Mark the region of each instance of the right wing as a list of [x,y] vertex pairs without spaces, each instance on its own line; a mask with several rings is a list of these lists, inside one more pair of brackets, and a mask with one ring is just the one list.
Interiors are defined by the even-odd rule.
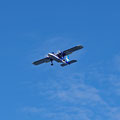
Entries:
[[83,48],[83,46],[81,45],[77,45],[79,46],[76,46],[67,50],[63,51],[63,53],[65,56],[71,54],[73,52]]
[[83,48],[83,46],[82,45],[78,45],[78,46],[73,47],[64,51],[61,53],[61,52],[56,55],[60,57],[61,57],[71,54],[71,53]]
[[41,59],[32,63],[32,64],[37,65],[44,63],[50,62],[50,60],[47,56],[46,58]]

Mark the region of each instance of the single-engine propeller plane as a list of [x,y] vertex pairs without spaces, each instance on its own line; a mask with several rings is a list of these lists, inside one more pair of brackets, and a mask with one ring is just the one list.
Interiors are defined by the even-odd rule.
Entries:
[[67,65],[69,65],[73,63],[77,62],[77,60],[72,60],[70,61],[68,57],[68,55],[75,51],[76,51],[83,48],[83,46],[81,45],[76,46],[74,47],[61,52],[62,51],[58,51],[58,53],[53,53],[55,52],[48,53],[48,55],[44,58],[37,61],[33,62],[34,65],[39,65],[39,64],[51,62],[52,67],[53,65],[53,61],[55,61],[59,63],[63,63],[60,65],[63,67]]

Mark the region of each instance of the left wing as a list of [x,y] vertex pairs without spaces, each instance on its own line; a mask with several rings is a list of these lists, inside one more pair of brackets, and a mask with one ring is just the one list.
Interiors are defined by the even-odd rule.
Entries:
[[73,52],[83,48],[83,46],[81,45],[77,45],[79,46],[76,46],[67,50],[63,51],[64,56],[71,54]]
[[50,60],[47,56],[46,58],[41,59],[32,63],[35,65],[38,65],[44,63],[50,62]]

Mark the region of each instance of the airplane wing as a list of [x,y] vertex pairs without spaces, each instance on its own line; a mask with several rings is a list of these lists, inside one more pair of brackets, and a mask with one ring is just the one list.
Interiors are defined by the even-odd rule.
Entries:
[[77,45],[79,46],[76,46],[67,50],[63,51],[64,56],[71,54],[73,52],[83,48],[83,46],[81,45]]
[[32,63],[35,65],[38,65],[44,63],[50,62],[50,60],[47,56],[46,58],[41,59]]

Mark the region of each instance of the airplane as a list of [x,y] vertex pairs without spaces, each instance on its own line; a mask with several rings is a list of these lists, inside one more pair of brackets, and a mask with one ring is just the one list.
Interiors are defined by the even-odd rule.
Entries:
[[69,65],[73,63],[77,62],[77,60],[71,60],[70,62],[68,55],[74,52],[75,51],[76,51],[83,48],[83,46],[82,45],[78,45],[76,46],[71,48],[61,52],[62,51],[59,51],[56,53],[53,52],[49,53],[48,54],[45,58],[38,60],[32,63],[32,64],[37,65],[44,63],[46,63],[51,62],[51,66],[53,66],[53,61],[55,61],[59,63],[63,63],[60,65],[63,67],[67,65]]

